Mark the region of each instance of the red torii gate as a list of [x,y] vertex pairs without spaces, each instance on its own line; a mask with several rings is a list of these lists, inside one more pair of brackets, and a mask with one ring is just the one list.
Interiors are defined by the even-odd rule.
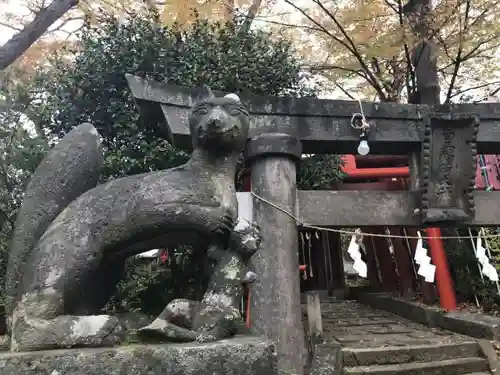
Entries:
[[[387,183],[396,189],[400,188],[400,183],[401,179],[407,180],[410,176],[410,170],[409,166],[388,167],[377,167],[373,166],[388,160],[394,160],[397,156],[366,156],[344,155],[342,158],[344,162],[343,170],[346,174],[349,180],[370,179],[394,179],[391,184]],[[447,260],[446,253],[441,237],[441,232],[439,228],[429,228],[426,230],[430,238],[428,239],[431,257],[433,262],[436,267],[436,279],[440,281],[437,284],[440,300],[440,306],[447,311],[453,311],[457,309],[456,296]],[[356,162],[372,163],[371,168],[358,168]],[[408,165],[408,157],[402,157],[398,160]],[[353,189],[357,189],[356,185],[352,184]],[[424,283],[421,288],[426,288]]]

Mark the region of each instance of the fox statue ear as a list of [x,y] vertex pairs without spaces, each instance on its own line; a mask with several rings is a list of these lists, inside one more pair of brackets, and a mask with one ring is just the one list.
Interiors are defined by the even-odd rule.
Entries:
[[203,85],[203,86],[200,93],[200,99],[210,99],[215,97],[215,96],[211,89],[208,85]]
[[224,98],[229,99],[235,101],[239,103],[241,103],[241,101],[238,95],[234,94],[235,93],[231,93],[226,95],[225,94]]

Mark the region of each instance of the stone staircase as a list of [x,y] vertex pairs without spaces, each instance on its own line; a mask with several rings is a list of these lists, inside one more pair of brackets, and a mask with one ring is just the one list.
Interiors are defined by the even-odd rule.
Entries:
[[412,375],[459,375],[466,374],[483,375],[490,374],[488,361],[482,355],[479,346],[475,341],[452,344],[411,345],[404,347],[366,348],[342,348],[343,374],[362,375],[362,374],[383,375],[403,374]]
[[[321,305],[325,346],[334,343],[341,346],[341,355],[343,364],[342,374],[361,375],[461,375],[491,375],[489,364],[483,353],[479,344],[475,339],[438,329],[433,329],[411,322],[393,314],[366,306],[353,301],[334,301],[330,299],[323,299]],[[317,372],[312,370],[311,374],[322,374],[321,370]],[[307,316],[304,321],[307,325]]]

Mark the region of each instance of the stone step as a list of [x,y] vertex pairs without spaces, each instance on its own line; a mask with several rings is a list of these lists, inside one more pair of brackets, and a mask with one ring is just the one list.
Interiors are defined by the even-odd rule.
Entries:
[[481,351],[478,343],[474,341],[469,342],[451,343],[441,343],[421,345],[383,347],[377,348],[342,348],[342,355],[344,366],[363,366],[378,365],[399,364],[413,362],[418,362],[439,361],[448,359],[459,358],[476,357],[481,355]]
[[434,375],[462,375],[480,372],[484,372],[488,373],[489,369],[489,365],[486,359],[477,357],[471,357],[467,358],[450,359],[438,361],[405,363],[403,364],[378,365],[368,366],[343,367],[343,374],[358,375]]

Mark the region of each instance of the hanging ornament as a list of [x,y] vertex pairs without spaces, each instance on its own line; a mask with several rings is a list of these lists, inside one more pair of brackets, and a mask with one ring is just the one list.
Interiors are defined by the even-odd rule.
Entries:
[[360,231],[351,237],[351,240],[347,251],[350,256],[354,261],[353,267],[360,277],[367,278],[367,267],[366,263],[362,259],[360,250],[361,236]]
[[419,270],[418,268],[417,274],[423,277],[425,281],[429,283],[433,283],[435,279],[435,272],[436,268],[435,265],[431,264],[431,258],[427,254],[427,249],[423,245],[423,240],[420,231],[417,231],[418,238],[414,258],[415,262],[419,265]]
[[484,266],[484,264],[489,263],[488,256],[487,258],[485,246],[484,248],[482,244],[482,240],[480,236],[477,237],[476,248],[476,257],[480,264]]
[[481,273],[493,282],[497,282],[499,279],[498,273],[495,267],[490,264],[490,260],[487,254],[487,250],[483,245],[482,238],[478,235],[476,243],[476,257],[478,261],[482,266]]
[[427,251],[423,246],[423,239],[422,239],[420,231],[417,231],[418,240],[417,241],[414,257],[415,262],[419,265],[421,264],[421,261],[422,257],[427,256]]

